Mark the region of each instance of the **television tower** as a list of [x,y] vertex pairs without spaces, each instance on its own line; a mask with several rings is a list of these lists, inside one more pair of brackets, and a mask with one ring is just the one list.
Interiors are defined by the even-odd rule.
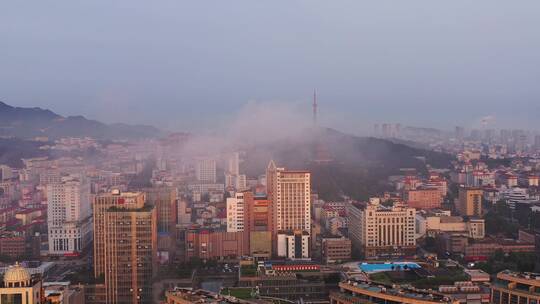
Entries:
[[317,100],[316,89],[314,89],[313,100],[312,108],[313,114],[313,121],[314,125],[317,125],[317,109],[318,105],[317,104]]

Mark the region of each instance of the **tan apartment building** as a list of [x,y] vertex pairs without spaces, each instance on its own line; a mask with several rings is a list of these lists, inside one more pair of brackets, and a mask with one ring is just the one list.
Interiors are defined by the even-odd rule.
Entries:
[[274,252],[277,252],[277,246],[276,242],[278,232],[282,231],[305,232],[311,235],[311,194],[310,173],[306,171],[288,171],[283,168],[278,168],[272,160],[267,169],[267,194],[273,208],[272,213],[273,221],[272,226],[273,230],[272,232],[274,244]]
[[104,289],[106,303],[114,304],[135,303],[152,303],[151,282],[157,267],[157,215],[155,207],[145,204],[145,195],[141,192],[130,192],[122,193],[118,191],[96,196],[94,203],[95,243],[94,268],[95,266],[96,277],[104,277]]
[[482,199],[483,193],[482,189],[478,188],[461,187],[459,190],[459,197],[458,202],[457,209],[462,216],[475,216],[482,217]]

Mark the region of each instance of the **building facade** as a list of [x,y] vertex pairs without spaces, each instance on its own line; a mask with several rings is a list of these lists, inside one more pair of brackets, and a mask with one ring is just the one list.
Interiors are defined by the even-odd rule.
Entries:
[[107,303],[152,303],[152,279],[156,270],[157,260],[156,211],[154,206],[145,205],[132,208],[112,207],[105,214],[105,260],[105,280]]
[[[307,233],[308,237],[311,233],[311,194],[310,173],[306,171],[287,171],[283,168],[278,168],[272,160],[267,169],[267,194],[272,206],[272,213],[273,221],[272,225],[274,242],[276,242],[278,233],[284,231],[291,231],[297,233]],[[274,243],[274,247],[277,251],[277,243]]]
[[415,225],[415,218],[416,212],[414,208],[407,207],[398,203],[391,207],[385,207],[381,205],[376,201],[365,205],[352,205],[349,210],[349,227],[350,237],[354,247],[366,258],[374,258],[380,256],[400,256],[413,254],[416,250]]
[[536,278],[540,278],[540,274],[536,273],[519,273],[506,270],[497,274],[496,278],[491,285],[491,303],[496,304],[527,303],[531,304],[534,303],[540,303],[540,281]]
[[280,232],[277,236],[277,257],[284,257],[288,259],[308,259],[310,255],[309,248],[310,247],[309,240],[309,234],[306,232]]
[[459,190],[459,196],[457,209],[462,216],[475,216],[482,217],[482,199],[483,193],[482,189],[477,188],[473,188],[461,187]]
[[350,239],[346,238],[322,238],[322,257],[324,262],[328,264],[333,263],[340,263],[351,259],[351,243]]
[[151,283],[157,264],[157,213],[154,206],[146,204],[145,194],[141,192],[121,192],[116,190],[110,193],[102,194],[95,197],[94,204],[94,269],[96,278],[104,277],[104,283],[102,288],[96,285],[97,294],[103,294],[107,303],[152,303]]
[[77,175],[64,176],[58,183],[49,183],[47,186],[47,212],[49,253],[54,255],[80,253],[89,245],[92,240],[92,219],[90,203],[91,199],[90,195],[90,185],[84,176]]
[[402,289],[396,287],[377,285],[364,282],[356,282],[349,281],[339,283],[340,290],[335,292],[330,292],[330,304],[348,304],[371,303],[393,303],[416,304],[459,304],[460,302],[456,300],[452,300],[448,297],[442,294],[431,291],[425,291]]
[[42,281],[40,277],[35,275],[33,277],[25,268],[18,264],[9,267],[7,271],[4,274],[2,284],[0,287],[0,303],[9,303],[32,304],[38,304],[42,303]]
[[195,169],[196,176],[197,180],[201,182],[216,183],[216,160],[211,158],[201,158],[196,160]]
[[227,216],[227,232],[235,232],[244,231],[245,221],[245,210],[244,197],[244,193],[240,192],[235,194],[235,196],[227,198],[226,202]]
[[431,209],[440,208],[443,201],[443,196],[440,189],[434,188],[417,188],[419,189],[409,190],[405,192],[405,199],[410,207],[418,209]]

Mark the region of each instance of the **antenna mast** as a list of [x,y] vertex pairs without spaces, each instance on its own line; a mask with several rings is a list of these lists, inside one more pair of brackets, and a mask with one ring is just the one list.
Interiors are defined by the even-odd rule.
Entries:
[[315,126],[317,123],[317,106],[318,108],[317,102],[317,98],[316,91],[314,88],[313,101],[312,107],[313,113],[313,122]]

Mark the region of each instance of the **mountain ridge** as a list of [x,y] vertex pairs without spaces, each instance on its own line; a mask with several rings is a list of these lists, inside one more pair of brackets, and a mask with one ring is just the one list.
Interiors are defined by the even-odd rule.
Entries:
[[14,107],[0,100],[0,136],[9,137],[15,137],[28,139],[43,136],[54,138],[70,136],[75,136],[82,137],[86,136],[93,137],[97,139],[129,139],[152,138],[162,136],[162,131],[152,126],[144,125],[133,125],[121,123],[106,124],[96,120],[88,119],[81,115],[69,116],[62,116],[48,109],[43,109],[39,107]]
[[[247,157],[241,165],[241,171],[253,177],[264,171],[269,159],[273,159],[278,166],[282,166],[294,170],[309,170],[312,174],[312,186],[324,200],[342,200],[344,195],[359,200],[364,200],[382,193],[395,190],[388,183],[388,177],[394,175],[403,175],[402,168],[414,168],[419,174],[427,175],[428,166],[436,168],[449,168],[454,157],[448,154],[410,146],[402,143],[395,143],[389,140],[371,137],[362,137],[349,134],[330,128],[319,128],[299,138],[285,139],[280,141],[254,147],[248,151]],[[316,162],[318,151],[322,150],[328,155],[328,161],[322,162]]]

